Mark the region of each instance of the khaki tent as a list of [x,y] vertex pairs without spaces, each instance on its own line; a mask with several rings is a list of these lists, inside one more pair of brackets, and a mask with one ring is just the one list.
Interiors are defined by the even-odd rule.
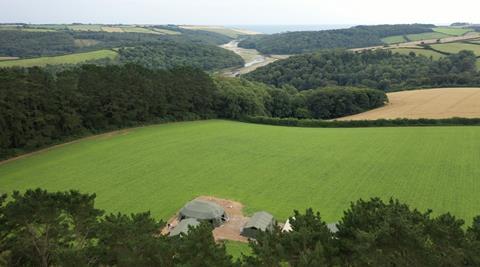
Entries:
[[270,231],[274,229],[275,225],[275,221],[272,215],[264,211],[260,211],[262,212],[257,212],[253,214],[253,215],[245,225],[241,231],[241,235],[252,238],[255,238],[259,230],[260,231]]
[[191,219],[185,219],[179,222],[175,228],[169,233],[169,236],[176,236],[181,234],[182,233],[187,234],[190,226],[195,227],[196,227],[201,224],[200,223],[198,220],[189,218]]
[[179,215],[179,219],[182,220],[190,218],[196,219],[200,221],[207,221],[211,223],[215,226],[219,226],[228,219],[226,214],[223,208],[215,203],[207,201],[201,200],[194,200],[189,202],[180,210]]

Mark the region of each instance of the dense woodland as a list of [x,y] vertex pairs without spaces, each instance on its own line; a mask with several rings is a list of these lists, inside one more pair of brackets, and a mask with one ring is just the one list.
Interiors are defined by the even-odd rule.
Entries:
[[433,216],[431,211],[423,212],[413,209],[397,200],[385,202],[378,198],[373,198],[367,201],[359,200],[351,204],[337,224],[338,232],[332,234],[318,212],[308,209],[303,213],[296,211],[290,219],[292,232],[282,232],[277,228],[270,232],[260,233],[257,237],[257,242],[250,242],[251,253],[235,261],[227,253],[223,244],[215,243],[212,234],[212,226],[206,222],[195,228],[190,228],[188,233],[173,238],[158,234],[165,223],[157,220],[148,212],[127,215],[122,213],[108,214],[95,207],[95,194],[82,194],[76,191],[50,193],[40,189],[13,193],[7,203],[7,195],[0,196],[0,265],[5,266],[218,266],[428,266],[480,266],[480,216],[475,217],[472,224],[465,226],[465,222],[449,213]]
[[119,60],[123,63],[135,63],[151,69],[169,69],[181,66],[190,66],[200,68],[206,71],[218,70],[231,67],[240,67],[244,65],[244,60],[238,55],[231,51],[209,44],[200,45],[190,42],[185,42],[166,40],[165,41],[156,43],[149,43],[130,48],[123,48],[119,50],[120,57]]
[[343,86],[360,86],[388,91],[427,87],[468,86],[480,86],[480,75],[476,67],[476,55],[470,51],[462,51],[457,54],[453,54],[439,60],[435,60],[422,56],[416,56],[413,52],[409,55],[395,54],[388,50],[378,50],[359,53],[344,51],[331,51],[300,55],[272,63],[246,75],[246,78],[279,87],[290,84],[299,90],[304,90],[334,85]]
[[276,88],[259,83],[233,78],[218,78],[214,79],[199,69],[189,67],[177,68],[170,70],[152,70],[136,65],[129,64],[104,66],[86,65],[53,74],[41,68],[22,69],[18,68],[0,69],[0,158],[6,158],[27,151],[89,134],[122,128],[167,121],[192,120],[218,117],[222,118],[237,119],[247,116],[261,116],[311,118],[324,119],[353,114],[383,105],[386,100],[385,93],[379,90],[351,88],[334,88],[304,91],[300,93],[291,87]]
[[239,43],[239,46],[245,48],[254,48],[264,54],[297,54],[316,51],[321,49],[342,48],[355,48],[382,45],[381,38],[389,36],[431,32],[434,25],[426,24],[400,24],[398,25],[357,26],[348,29],[302,32],[290,32],[270,35],[250,36]]
[[74,43],[74,37],[70,34],[63,32],[34,32],[20,31],[6,30],[0,32],[0,56],[21,57],[27,57],[48,56],[61,54],[74,53],[77,49]]
[[30,150],[63,140],[101,131],[110,130],[142,124],[165,121],[207,118],[213,116],[213,102],[214,84],[210,77],[201,70],[189,68],[181,68],[170,70],[151,70],[135,65],[101,67],[90,65],[84,66],[59,73],[55,76],[39,68],[25,69],[0,69],[0,147],[1,158],[14,154],[20,150]]

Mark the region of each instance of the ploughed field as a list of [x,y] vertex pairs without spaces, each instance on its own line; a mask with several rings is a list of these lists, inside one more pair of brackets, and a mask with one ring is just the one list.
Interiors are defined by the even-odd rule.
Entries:
[[432,89],[416,90],[388,93],[389,103],[385,106],[362,113],[337,119],[340,120],[369,120],[384,119],[407,118],[411,119],[426,118],[438,119],[443,118],[461,117],[468,118],[480,118],[480,88],[442,88],[438,89]]
[[85,139],[5,163],[0,165],[0,191],[5,192],[40,187],[53,191],[74,189],[97,193],[97,205],[108,211],[136,212],[150,210],[156,218],[169,218],[188,201],[200,195],[207,195],[236,200],[245,204],[247,213],[262,210],[270,211],[280,220],[292,214],[292,210],[312,207],[320,212],[327,222],[337,221],[352,200],[377,196],[387,199],[393,196],[422,210],[431,208],[437,213],[450,211],[455,215],[468,220],[480,213],[479,193],[480,189],[480,127],[432,127],[325,129],[270,126],[218,120],[166,124],[133,129]]

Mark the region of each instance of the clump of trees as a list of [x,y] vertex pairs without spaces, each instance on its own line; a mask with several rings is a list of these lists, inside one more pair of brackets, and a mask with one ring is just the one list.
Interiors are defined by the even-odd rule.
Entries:
[[218,70],[233,67],[239,67],[244,65],[244,60],[238,55],[231,51],[212,45],[205,44],[201,45],[190,42],[183,42],[168,40],[160,42],[143,44],[140,46],[128,48],[123,48],[119,50],[119,59],[121,63],[135,63],[151,69],[169,69],[181,66],[190,66],[202,69],[206,71]]
[[44,190],[28,190],[23,194],[14,191],[10,201],[6,202],[6,194],[0,197],[0,265],[5,266],[161,266],[232,266],[231,257],[226,254],[225,248],[221,245],[216,244],[211,233],[212,227],[206,224],[191,230],[189,234],[173,238],[169,238],[160,234],[160,229],[166,224],[153,218],[149,212],[126,215],[121,213],[104,215],[104,211],[94,207],[95,194],[82,194],[76,191],[50,193]]
[[239,43],[240,47],[256,49],[265,54],[297,54],[317,51],[321,49],[342,48],[355,48],[382,45],[381,39],[388,36],[414,34],[419,33],[432,32],[434,25],[426,24],[401,24],[397,25],[356,26],[348,29],[317,31],[295,32],[291,32],[269,35],[250,36],[246,38]]
[[355,201],[337,224],[338,232],[331,232],[319,213],[310,208],[303,213],[296,211],[290,219],[292,232],[281,232],[279,228],[259,234],[256,241],[250,243],[251,253],[235,261],[227,254],[224,245],[215,243],[212,234],[212,226],[206,223],[194,228],[190,228],[188,233],[175,237],[168,237],[160,234],[160,229],[166,224],[153,218],[149,212],[126,215],[121,213],[107,214],[94,206],[95,194],[82,194],[77,191],[51,193],[37,188],[24,193],[14,192],[7,202],[7,195],[0,196],[0,265],[5,266],[282,266],[286,265],[293,266],[480,266],[480,216],[475,217],[471,225],[465,228],[465,222],[449,213],[433,216],[431,211],[421,212],[393,199],[385,202],[378,198]]
[[261,83],[248,81],[243,79],[217,78],[216,81],[218,92],[216,99],[216,108],[218,116],[225,118],[240,119],[246,116],[263,116],[279,118],[300,118],[329,119],[353,114],[379,107],[385,104],[388,100],[386,95],[383,91],[365,88],[339,87],[332,86],[327,88],[323,88],[298,92],[295,88],[288,86],[281,88],[272,87]]
[[334,233],[330,232],[320,215],[309,208],[303,215],[296,211],[294,217],[290,218],[293,231],[289,232],[274,231],[261,234],[258,238],[256,243],[252,243],[253,255],[246,258],[248,262],[261,266],[279,266],[283,263],[287,263],[291,266],[478,266],[480,258],[479,234],[480,228],[480,216],[475,217],[471,226],[464,230],[464,221],[448,213],[434,217],[431,211],[421,212],[393,199],[385,202],[378,198],[373,198],[367,201],[359,200],[352,204],[337,224],[338,232]]
[[377,50],[358,53],[343,51],[327,51],[290,57],[289,59],[278,61],[245,75],[245,78],[279,87],[290,85],[300,90],[304,90],[332,85],[345,86],[361,86],[388,91],[427,87],[468,86],[480,86],[480,76],[476,67],[477,58],[472,51],[462,51],[457,54],[450,55],[439,60],[435,60],[422,56],[418,56],[413,53],[409,55],[403,55],[387,50]]

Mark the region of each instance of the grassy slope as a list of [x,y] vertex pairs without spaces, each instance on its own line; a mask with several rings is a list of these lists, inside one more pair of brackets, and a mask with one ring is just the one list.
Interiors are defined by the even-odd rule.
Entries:
[[387,198],[394,196],[423,210],[431,208],[436,212],[450,212],[468,220],[480,213],[478,197],[480,190],[480,127],[370,128],[338,129],[291,128],[222,121],[203,121],[160,125],[134,129],[126,134],[94,138],[56,148],[30,157],[0,165],[0,190],[4,192],[40,187],[52,190],[78,189],[84,192],[97,192],[97,206],[111,211],[133,212],[151,210],[154,217],[169,218],[187,201],[199,195],[210,195],[237,200],[245,204],[247,213],[262,210],[270,211],[281,220],[292,214],[292,210],[312,207],[320,211],[327,222],[337,221],[352,200],[377,196]]
[[431,45],[434,49],[445,52],[450,53],[457,53],[462,50],[468,50],[472,51],[478,56],[480,56],[480,44],[472,44],[457,42],[458,43],[453,43],[437,44]]
[[67,55],[47,57],[42,57],[29,59],[25,59],[4,61],[0,62],[0,67],[12,67],[17,66],[21,67],[42,66],[48,65],[69,64],[75,64],[91,60],[106,58],[113,58],[117,57],[117,53],[111,50],[99,50],[97,51],[81,53],[76,53]]

